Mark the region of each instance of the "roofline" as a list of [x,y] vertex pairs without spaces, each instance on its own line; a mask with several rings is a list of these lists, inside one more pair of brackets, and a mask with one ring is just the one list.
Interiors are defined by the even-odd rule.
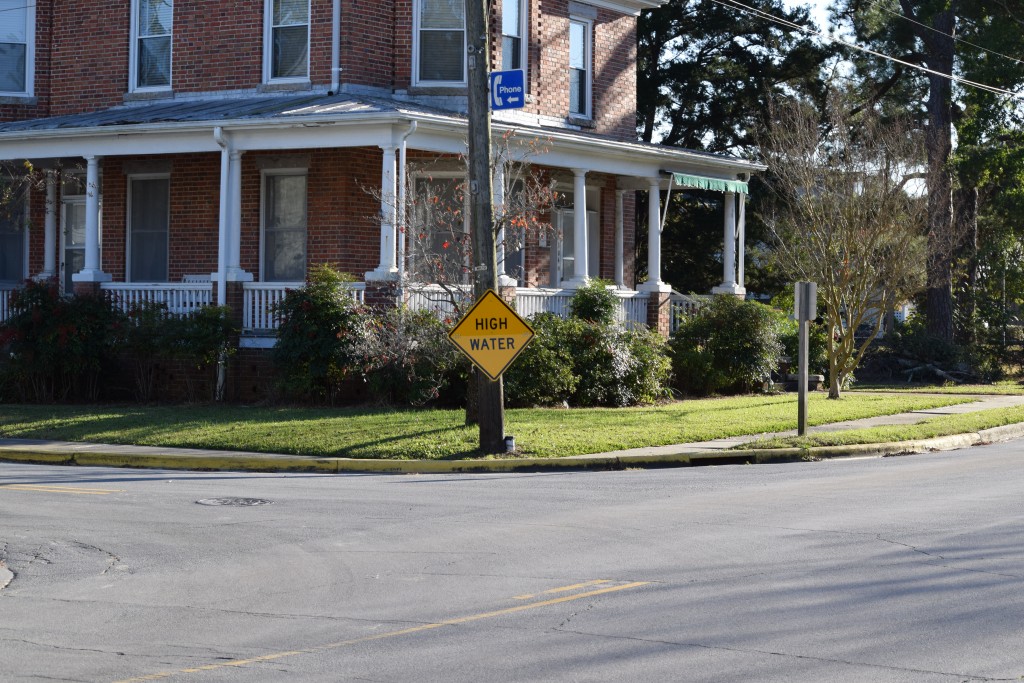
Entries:
[[[465,119],[427,112],[404,110],[400,107],[393,111],[357,113],[334,116],[322,114],[299,114],[278,118],[251,119],[247,118],[220,120],[148,123],[60,129],[38,129],[0,133],[0,154],[6,141],[52,141],[107,137],[133,136],[160,133],[203,134],[219,126],[227,133],[255,132],[264,130],[365,125],[394,126],[416,121],[421,135],[430,132],[451,139],[447,152],[464,151],[467,123]],[[755,162],[679,148],[665,147],[630,141],[619,141],[562,129],[537,128],[493,121],[492,130],[497,133],[513,132],[518,139],[550,139],[559,150],[592,157],[595,153],[603,158],[636,162],[641,158],[646,162],[671,171],[690,172],[696,167],[709,174],[726,178],[730,174],[750,174],[766,170],[767,166]],[[209,149],[196,151],[219,151],[211,135]],[[672,169],[676,164],[683,164],[684,168]]]

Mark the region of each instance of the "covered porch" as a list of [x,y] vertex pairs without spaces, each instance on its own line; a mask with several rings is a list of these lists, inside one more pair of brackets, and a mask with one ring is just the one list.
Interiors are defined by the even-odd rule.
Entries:
[[[128,106],[76,116],[0,125],[0,159],[31,159],[38,168],[49,168],[44,196],[31,206],[42,213],[43,232],[25,236],[24,277],[57,277],[75,292],[101,291],[123,309],[143,301],[163,303],[171,314],[186,314],[204,305],[230,305],[247,339],[272,338],[277,325],[272,311],[287,290],[299,286],[312,264],[339,262],[361,280],[348,286],[346,295],[368,304],[395,303],[447,313],[434,285],[417,281],[411,262],[407,193],[416,191],[417,162],[428,156],[453,160],[464,152],[465,118],[380,98],[315,95],[206,100]],[[743,295],[744,180],[762,167],[741,160],[592,136],[572,128],[515,127],[495,122],[495,136],[551,141],[539,159],[513,158],[508,163],[544,163],[566,201],[552,217],[556,228],[549,242],[525,242],[515,254],[499,250],[498,263],[507,297],[514,294],[518,309],[528,317],[544,310],[563,315],[574,290],[596,276],[614,282],[623,324],[650,324],[666,333],[700,301],[674,291],[661,278],[662,198],[683,184],[724,192],[723,283],[714,292]],[[271,226],[267,216],[274,208],[268,177],[282,178],[282,194],[289,178],[304,178],[302,235],[294,226]],[[635,287],[633,208],[637,190],[649,195],[647,278]],[[151,220],[140,212],[140,199],[159,191],[166,220]],[[494,205],[500,211],[509,190],[502,164],[495,168]],[[72,196],[57,169],[75,168],[80,189]],[[12,283],[0,283],[0,319],[8,314]],[[148,272],[140,263],[159,264]]]

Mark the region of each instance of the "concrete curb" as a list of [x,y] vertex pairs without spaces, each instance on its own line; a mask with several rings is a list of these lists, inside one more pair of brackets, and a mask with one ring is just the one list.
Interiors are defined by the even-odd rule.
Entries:
[[660,453],[656,455],[584,456],[569,458],[505,458],[462,460],[384,460],[249,454],[139,453],[96,450],[83,451],[66,448],[15,446],[0,446],[0,461],[43,464],[186,470],[284,472],[361,473],[479,473],[548,470],[612,469],[772,463],[856,457],[881,457],[956,449],[1024,437],[1024,422],[980,431],[921,440],[886,443],[800,448],[716,450]]

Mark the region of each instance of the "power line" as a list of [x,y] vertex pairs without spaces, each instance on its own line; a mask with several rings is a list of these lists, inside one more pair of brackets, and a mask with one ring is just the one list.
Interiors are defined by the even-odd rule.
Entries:
[[1005,58],[1018,64],[1024,65],[1024,61],[1002,53],[984,47],[940,30],[899,13],[893,11],[883,6],[878,6],[882,11],[948,38],[958,42],[997,56]]
[[944,73],[921,65],[912,63],[854,43],[848,42],[834,36],[827,36],[823,33],[793,22],[779,18],[771,14],[744,4],[736,0],[710,0],[717,4],[749,14],[830,42],[838,43],[845,46],[916,70],[935,75],[965,86],[972,87],[996,94],[1004,95],[1017,99],[1023,98],[1021,94],[1016,92],[950,74]]

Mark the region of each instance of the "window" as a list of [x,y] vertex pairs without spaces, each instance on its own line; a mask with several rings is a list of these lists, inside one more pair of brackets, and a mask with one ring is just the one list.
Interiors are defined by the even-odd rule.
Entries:
[[0,207],[0,282],[21,282],[27,276],[25,259],[26,239],[24,203],[20,201],[12,201],[8,207]]
[[570,115],[587,118],[591,116],[590,108],[591,102],[590,97],[592,25],[588,20],[571,19],[569,25],[569,66],[570,102],[569,111]]
[[138,0],[132,5],[134,14],[131,70],[132,90],[159,89],[168,89],[171,84],[171,52],[173,13],[173,0]]
[[264,174],[263,237],[261,280],[269,282],[296,282],[304,280],[306,272],[307,210],[307,179],[304,171],[268,173]]
[[35,17],[35,3],[24,0],[0,0],[0,94],[15,95],[30,95],[33,91]]
[[523,10],[524,0],[504,0],[502,6],[502,70],[525,69],[525,65],[523,39],[526,14]]
[[415,178],[414,222],[407,231],[409,235],[408,251],[410,260],[409,271],[416,280],[427,282],[462,282],[465,278],[469,236],[466,223],[465,177],[461,174],[453,174],[448,177],[422,176]]
[[417,39],[418,43],[416,75],[417,84],[436,85],[464,85],[466,78],[464,56],[466,52],[465,35],[465,0],[416,0]]
[[307,81],[309,77],[309,0],[266,0],[265,71],[267,81]]
[[128,258],[129,282],[168,282],[169,226],[169,177],[131,177],[129,181],[129,211]]

